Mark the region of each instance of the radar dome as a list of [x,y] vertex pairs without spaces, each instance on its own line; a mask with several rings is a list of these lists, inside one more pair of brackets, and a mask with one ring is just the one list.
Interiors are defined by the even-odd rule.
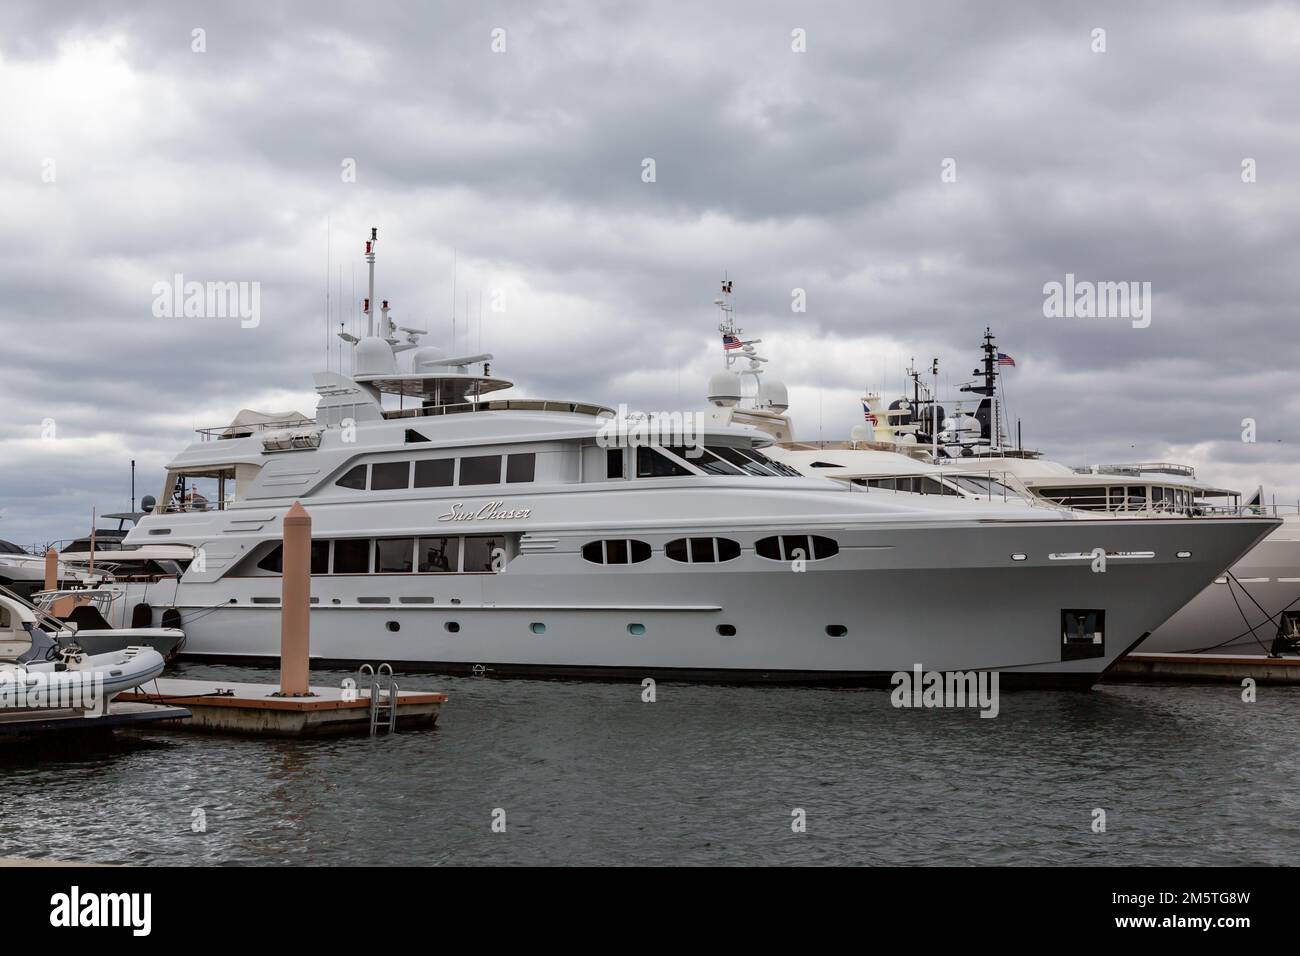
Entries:
[[710,376],[708,400],[712,404],[725,407],[732,407],[739,403],[742,396],[739,377],[735,373],[728,371],[720,371]]
[[140,502],[141,511],[147,513],[151,513],[154,509],[156,505],[156,500],[154,496],[150,495],[144,495]]
[[383,339],[372,336],[363,338],[355,347],[355,358],[354,375],[361,376],[396,375],[396,360],[391,346]]
[[435,346],[424,346],[415,350],[412,354],[412,371],[416,374],[427,374],[437,371],[440,364],[446,357],[442,349]]
[[864,425],[855,425],[851,430],[850,437],[853,442],[862,442],[871,441],[873,437],[872,432]]
[[785,383],[775,380],[768,380],[761,383],[759,387],[757,397],[760,405],[771,408],[777,411],[786,411],[789,406],[788,391]]

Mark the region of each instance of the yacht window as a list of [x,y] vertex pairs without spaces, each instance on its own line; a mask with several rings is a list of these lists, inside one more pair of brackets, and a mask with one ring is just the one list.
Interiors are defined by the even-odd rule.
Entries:
[[282,574],[283,570],[283,559],[282,546],[278,544],[256,564],[259,569],[277,574]]
[[437,487],[444,487],[453,485],[455,465],[455,459],[430,459],[415,461],[414,486],[418,488]]
[[712,563],[716,560],[713,538],[690,538],[691,563]]
[[310,574],[315,575],[325,575],[329,573],[331,541],[327,540],[313,540],[311,544],[311,563]]
[[719,457],[724,459],[739,467],[746,473],[757,476],[776,476],[778,472],[748,457],[735,448],[724,446],[708,446],[708,450]]
[[605,547],[605,560],[607,564],[628,564],[628,549],[626,540],[620,539],[613,539],[604,541]]
[[406,443],[419,443],[428,442],[429,440],[426,436],[412,429],[407,429],[405,433],[405,439]]
[[501,535],[487,535],[483,536],[466,536],[463,540],[464,544],[463,559],[463,570],[467,572],[490,572],[495,570],[493,566],[493,551],[504,546],[505,538]]
[[1084,510],[1106,510],[1107,495],[1106,487],[1078,487],[1044,488],[1037,491],[1041,496],[1064,506]]
[[624,478],[624,449],[620,448],[607,449],[607,479]]
[[372,465],[370,490],[390,490],[407,489],[410,485],[410,476],[411,464],[408,460],[399,462],[377,462]]
[[512,454],[507,457],[506,479],[507,483],[524,483],[534,481],[535,471],[535,453],[525,453],[523,454]]
[[365,489],[367,482],[367,465],[363,464],[352,468],[336,481],[336,485],[346,488],[355,489]]
[[802,477],[801,473],[786,464],[776,461],[751,448],[739,449],[742,454],[772,470],[779,475],[794,477]]
[[672,560],[684,563],[712,563],[732,560],[739,557],[741,551],[739,543],[725,538],[694,537],[687,539],[676,539],[665,545],[665,555]]
[[664,455],[654,448],[643,446],[637,446],[636,453],[637,478],[664,477],[688,475],[693,474],[689,470]]
[[501,456],[497,455],[464,457],[460,461],[460,485],[498,484],[501,480]]
[[460,538],[440,536],[438,537],[420,537],[417,544],[418,569],[419,573],[444,573],[457,571],[459,564],[459,556]]
[[379,539],[376,542],[375,561],[375,571],[379,573],[407,573],[413,571],[413,553],[415,538],[401,538]]
[[371,544],[370,539],[339,539],[334,542],[333,574],[358,574],[370,572],[370,560]]
[[696,452],[697,457],[692,458],[687,453],[687,449],[669,448],[673,453],[690,461],[707,474],[722,475],[734,475],[745,474],[741,469],[724,460],[709,450],[697,447],[691,450]]
[[583,545],[581,552],[584,559],[591,563],[600,564],[604,564],[603,541],[594,541]]
[[838,554],[839,548],[837,541],[828,537],[817,535],[783,535],[769,537],[758,540],[755,545],[755,551],[759,556],[772,560],[794,560],[800,557],[805,560],[822,560]]
[[26,553],[16,545],[4,540],[0,540],[0,553],[15,554],[21,554]]
[[1127,490],[1128,500],[1127,499],[1128,510],[1144,510],[1146,507],[1146,490],[1145,486],[1129,486]]
[[585,560],[598,564],[616,564],[639,563],[647,560],[651,557],[652,549],[648,543],[632,539],[609,539],[611,540],[589,542],[582,547],[582,554]]
[[1005,497],[1010,498],[1019,497],[1018,493],[1008,486],[994,479],[984,476],[951,475],[948,477],[962,489],[973,494],[985,497]]

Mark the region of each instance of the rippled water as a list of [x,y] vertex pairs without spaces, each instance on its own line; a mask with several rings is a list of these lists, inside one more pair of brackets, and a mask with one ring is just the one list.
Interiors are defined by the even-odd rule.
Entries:
[[[9,755],[0,762],[0,855],[143,864],[843,863],[1200,864],[1297,863],[1300,829],[1295,718],[1300,708],[1300,688],[1260,688],[1258,702],[1245,704],[1234,686],[1104,686],[1087,693],[1004,692],[1000,717],[981,720],[975,711],[905,710],[891,708],[887,691],[659,684],[656,703],[643,703],[637,684],[494,680],[407,674],[404,689],[443,689],[451,695],[437,728],[373,740],[271,741],[149,731],[98,754],[42,761]],[[176,676],[275,681],[275,671],[187,664]],[[807,811],[807,833],[791,832],[794,808]],[[1107,832],[1090,831],[1095,807],[1107,811]],[[507,833],[491,832],[493,809],[505,809]],[[193,809],[206,811],[207,832],[191,832]],[[346,672],[316,671],[314,683],[336,683]]]

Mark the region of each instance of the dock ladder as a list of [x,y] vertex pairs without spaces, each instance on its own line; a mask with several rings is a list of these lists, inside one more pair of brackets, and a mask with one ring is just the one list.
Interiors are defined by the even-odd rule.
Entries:
[[358,686],[368,677],[370,690],[369,705],[369,735],[375,737],[382,726],[390,734],[396,730],[397,708],[399,688],[391,667],[388,663],[381,663],[377,670],[369,664],[363,664],[358,671]]

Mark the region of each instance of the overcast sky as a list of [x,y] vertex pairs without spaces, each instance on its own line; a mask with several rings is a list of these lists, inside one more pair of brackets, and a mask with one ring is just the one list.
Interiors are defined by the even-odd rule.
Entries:
[[[282,3],[94,5],[7,0],[0,10],[0,314],[4,356],[0,450],[0,536],[27,544],[86,532],[90,512],[126,509],[133,457],[141,493],[158,494],[164,464],[203,426],[224,424],[241,408],[314,410],[310,374],[326,364],[327,323],[352,323],[363,284],[362,239],[379,226],[379,291],[398,320],[451,340],[454,249],[460,346],[491,351],[518,394],[665,409],[699,404],[720,358],[713,300],[723,271],[734,280],[740,324],[763,340],[773,374],[789,383],[797,437],[840,439],[862,418],[857,398],[868,387],[898,392],[907,360],[937,357],[951,384],[968,377],[986,324],[1018,364],[1006,377],[1011,416],[1023,418],[1026,442],[1070,464],[1139,459],[1187,461],[1212,480],[1300,499],[1297,303],[1300,299],[1300,8],[1280,3],[1091,4],[1087,11],[1034,3],[651,3]],[[1151,282],[1150,327],[1122,318],[1045,318],[1043,286],[1070,273],[1082,280]],[[180,273],[188,280],[260,282],[261,320],[154,317],[154,285]],[[792,289],[806,290],[807,312],[792,312]],[[1242,419],[1256,420],[1257,442],[1242,442]]]

